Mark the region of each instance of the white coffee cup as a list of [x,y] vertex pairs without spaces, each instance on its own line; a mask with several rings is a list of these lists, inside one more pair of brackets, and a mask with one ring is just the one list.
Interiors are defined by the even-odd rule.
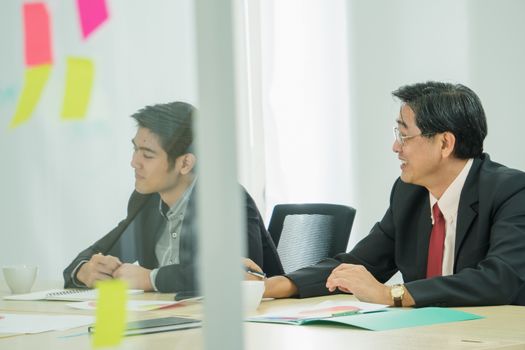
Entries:
[[4,278],[12,293],[13,294],[19,294],[26,293],[30,292],[36,277],[38,268],[33,265],[15,265],[11,266],[7,266],[3,267]]
[[264,281],[247,280],[242,282],[243,307],[245,314],[249,314],[254,313],[257,309],[262,299],[265,290],[265,286]]

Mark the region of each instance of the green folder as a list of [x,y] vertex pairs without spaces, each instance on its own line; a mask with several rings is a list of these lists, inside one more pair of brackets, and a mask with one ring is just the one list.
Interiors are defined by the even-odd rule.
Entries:
[[430,307],[424,308],[405,310],[390,310],[382,312],[376,312],[318,319],[282,320],[278,318],[266,318],[263,316],[249,318],[248,321],[256,322],[275,323],[281,323],[301,325],[323,324],[344,325],[377,331],[420,326],[444,323],[480,319],[484,317],[477,315],[461,311],[446,308]]

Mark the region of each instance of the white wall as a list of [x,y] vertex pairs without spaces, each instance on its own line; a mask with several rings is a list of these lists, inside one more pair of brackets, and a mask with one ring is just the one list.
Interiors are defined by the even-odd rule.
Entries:
[[525,147],[524,131],[525,127],[525,40],[525,22],[523,18],[525,11],[525,2],[517,0],[491,1],[484,0],[469,2],[469,13],[471,14],[469,44],[471,55],[469,66],[472,84],[483,101],[488,120],[488,134],[485,145],[486,151],[491,155],[492,159],[509,166],[525,170],[525,157],[522,151]]

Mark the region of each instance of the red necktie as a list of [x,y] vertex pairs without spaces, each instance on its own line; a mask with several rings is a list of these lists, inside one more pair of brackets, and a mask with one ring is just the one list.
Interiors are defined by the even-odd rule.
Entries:
[[442,267],[444,247],[445,233],[445,221],[437,202],[433,205],[433,212],[434,224],[431,233],[429,247],[427,267],[427,278],[429,278],[442,275]]

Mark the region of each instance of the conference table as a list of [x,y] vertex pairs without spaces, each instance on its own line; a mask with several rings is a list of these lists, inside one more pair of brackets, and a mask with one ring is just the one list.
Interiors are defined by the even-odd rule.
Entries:
[[[483,316],[483,319],[381,331],[371,331],[352,327],[317,325],[302,326],[244,322],[244,348],[249,350],[312,349],[458,349],[525,349],[525,306],[464,307],[456,309]],[[86,326],[62,331],[53,331],[35,334],[0,334],[0,350],[33,349],[92,349],[91,339]],[[202,328],[192,329],[126,337],[116,349],[204,349]],[[94,315],[94,311],[80,310],[65,306],[69,302],[51,301],[9,301],[2,298],[0,302],[0,313],[34,314],[55,315],[59,314],[76,315]],[[276,312],[293,306],[310,307],[324,300],[356,300],[352,295],[337,295],[314,298],[298,299],[263,300],[256,313]],[[201,302],[190,302],[185,305],[159,310],[143,312],[128,312],[128,320],[173,316],[203,317],[203,306]],[[146,293],[139,295],[132,295],[129,299],[146,300],[173,300],[174,294]],[[10,294],[5,284],[0,284],[0,297]],[[36,286],[33,290],[50,289]]]

